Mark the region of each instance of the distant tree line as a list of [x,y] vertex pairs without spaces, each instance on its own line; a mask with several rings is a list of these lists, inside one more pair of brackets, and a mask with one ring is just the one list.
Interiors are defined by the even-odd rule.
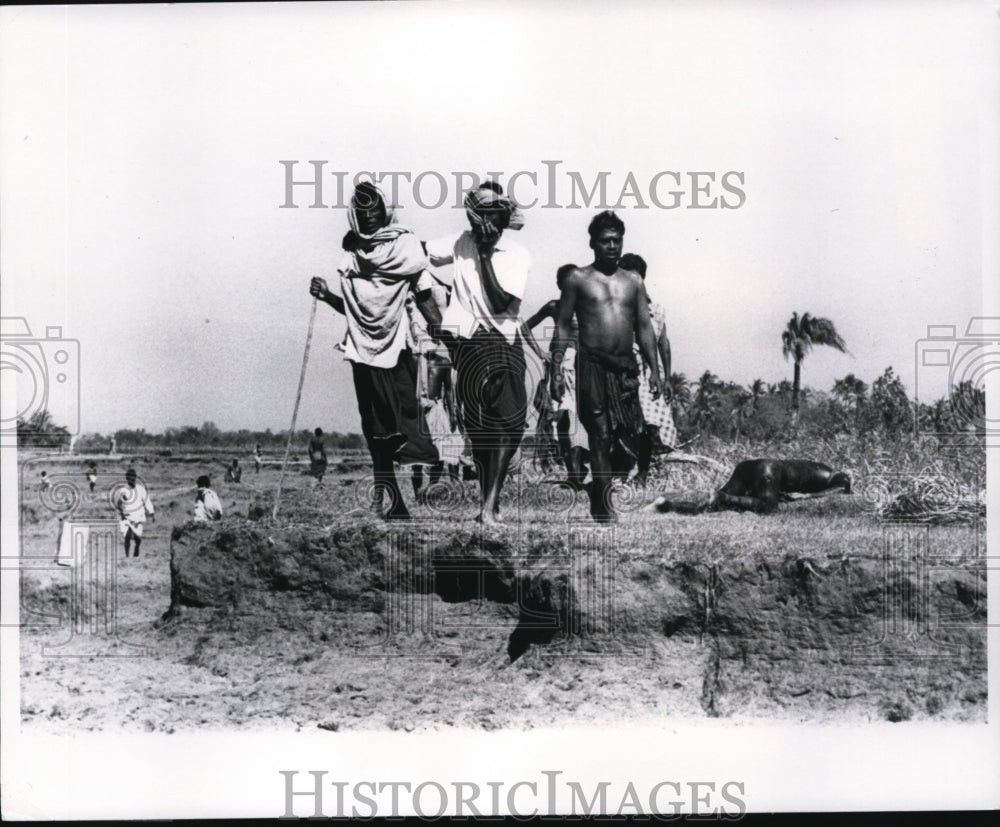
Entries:
[[916,403],[910,399],[899,377],[890,366],[870,386],[851,373],[835,381],[829,391],[820,391],[804,386],[798,389],[797,410],[795,385],[785,379],[773,385],[757,379],[747,386],[723,380],[708,370],[693,382],[677,372],[670,377],[671,405],[682,443],[704,434],[724,438],[773,440],[794,431],[802,435],[830,437],[840,433],[870,434],[896,438],[915,433],[985,433],[985,391],[966,381],[953,387],[951,394],[931,404]]
[[[869,386],[851,373],[835,381],[830,391],[817,391],[801,384],[802,364],[814,347],[825,346],[847,354],[846,344],[831,320],[795,312],[780,333],[782,355],[793,362],[793,380],[769,384],[758,378],[747,386],[723,380],[708,370],[692,382],[683,373],[673,373],[668,380],[672,410],[682,444],[703,435],[729,439],[775,440],[790,434],[830,437],[840,433],[868,434],[893,438],[920,433],[985,435],[985,391],[966,380],[953,387],[950,394],[931,404],[911,402],[903,385],[890,366]],[[118,451],[132,449],[250,451],[258,443],[267,453],[285,449],[288,432],[238,430],[222,431],[211,421],[199,427],[168,428],[161,435],[123,428],[113,433]],[[17,421],[20,445],[68,445],[68,431],[53,422],[47,411],[39,411],[26,421]],[[366,446],[361,434],[332,432],[325,435],[325,444],[329,450],[360,450]],[[77,452],[107,452],[111,435],[88,434],[78,440]],[[299,430],[293,443],[301,447],[311,438],[311,430]]]
[[[258,431],[245,429],[225,431],[217,427],[214,422],[204,422],[201,427],[189,426],[167,428],[163,433],[150,433],[143,429],[120,429],[108,434],[93,433],[82,435],[75,446],[79,453],[100,453],[107,452],[111,436],[115,438],[117,451],[125,451],[143,448],[175,451],[216,449],[220,451],[251,452],[257,443],[264,452],[271,454],[284,450],[288,440],[288,431],[273,432],[269,429]],[[324,432],[324,444],[328,450],[356,450],[365,448],[364,438],[359,433]],[[296,432],[293,442],[293,450],[302,450],[312,437],[312,430],[303,429]]]
[[[831,437],[840,433],[867,434],[896,438],[917,433],[985,433],[985,392],[967,380],[953,387],[950,394],[930,404],[913,402],[890,366],[870,386],[851,373],[835,381],[828,392],[800,386],[796,412],[794,383],[785,380],[769,384],[758,378],[746,386],[722,379],[707,369],[693,382],[680,372],[670,375],[671,406],[681,443],[708,435],[724,439],[775,440],[794,431],[803,436]],[[251,452],[257,443],[269,455],[285,450],[288,431],[221,430],[211,421],[200,426],[169,428],[159,434],[140,429],[120,429],[110,434],[91,433],[80,436],[74,447],[78,453],[106,453],[112,435],[118,451],[156,449],[165,451],[204,450]],[[38,411],[28,420],[18,420],[19,446],[69,447],[71,437],[67,429],[54,423],[47,411]],[[364,437],[358,433],[325,432],[323,441],[329,451],[351,451],[365,449]],[[292,450],[301,450],[313,436],[309,429],[297,430]]]
[[19,447],[34,447],[38,446],[66,448],[70,445],[71,436],[67,428],[56,424],[48,411],[44,409],[35,412],[27,419],[19,418],[16,423],[18,443]]

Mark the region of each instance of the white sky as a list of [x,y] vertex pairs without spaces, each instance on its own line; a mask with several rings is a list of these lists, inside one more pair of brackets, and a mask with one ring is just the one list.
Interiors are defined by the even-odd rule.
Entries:
[[[343,209],[308,210],[309,192],[297,189],[298,209],[284,209],[284,159],[298,160],[297,177],[310,175],[309,159],[327,160],[326,171],[537,172],[544,190],[545,160],[560,160],[560,201],[568,202],[567,170],[588,180],[607,170],[612,201],[631,170],[643,187],[657,171],[743,171],[746,202],[740,210],[624,209],[626,248],[648,259],[651,294],[666,306],[675,370],[694,378],[707,368],[726,379],[779,381],[792,375],[780,352],[780,332],[794,309],[833,318],[852,355],[819,348],[804,363],[804,383],[823,390],[850,371],[870,382],[889,365],[913,388],[914,347],[930,323],[958,325],[983,312],[984,199],[998,190],[993,170],[998,104],[996,14],[986,3],[860,4],[563,4],[486,6],[470,3],[271,6],[171,6],[3,9],[0,33],[0,262],[3,316],[24,316],[38,337],[52,324],[80,343],[81,430],[215,423],[223,428],[287,428],[291,414],[309,315],[308,278],[332,273],[347,222]],[[320,306],[298,426],[359,430],[350,372],[332,346],[343,333],[343,318]],[[586,227],[596,209],[535,209],[517,238],[534,256],[526,312],[554,296],[557,265],[589,262]],[[422,210],[404,185],[401,216],[424,239],[464,228],[464,215],[456,209]],[[940,380],[927,386],[931,397],[946,391]]]

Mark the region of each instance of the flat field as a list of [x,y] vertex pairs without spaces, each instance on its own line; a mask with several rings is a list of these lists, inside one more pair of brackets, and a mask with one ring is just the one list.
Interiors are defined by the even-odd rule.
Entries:
[[[719,453],[719,468],[661,465],[647,493],[619,492],[620,522],[610,529],[590,524],[583,501],[525,465],[509,481],[503,504],[507,527],[483,530],[473,520],[478,486],[470,480],[418,506],[406,485],[413,523],[385,525],[366,512],[369,468],[357,456],[335,463],[319,489],[298,465],[286,472],[279,520],[269,518],[279,474],[276,463],[255,474],[250,463],[240,484],[224,484],[222,463],[207,457],[99,456],[96,495],[87,492],[83,457],[30,456],[22,461],[21,725],[36,732],[229,730],[510,728],[585,725],[651,718],[861,722],[925,720],[985,721],[986,699],[984,528],[979,521],[938,525],[889,523],[875,516],[868,490],[787,505],[775,514],[656,514],[640,508],[662,490],[705,492],[723,479],[733,457]],[[108,493],[131,465],[147,484],[156,510],[137,558],[124,558],[120,539],[75,568],[54,564],[62,516],[109,531]],[[226,513],[223,522],[206,528],[189,524],[196,476],[210,472]],[[44,496],[36,485],[43,469],[54,484]]]

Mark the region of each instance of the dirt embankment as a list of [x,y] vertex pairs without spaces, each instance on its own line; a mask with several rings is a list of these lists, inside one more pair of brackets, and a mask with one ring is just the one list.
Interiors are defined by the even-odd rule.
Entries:
[[[186,525],[175,530],[171,542],[171,602],[160,626],[177,629],[196,616],[203,631],[261,628],[269,624],[316,631],[320,616],[338,618],[308,640],[348,651],[361,649],[393,656],[438,656],[446,649],[454,667],[491,660],[508,664],[556,651],[582,666],[573,680],[585,684],[588,658],[652,654],[647,667],[677,673],[697,667],[697,679],[674,684],[703,715],[767,715],[777,709],[823,709],[899,721],[914,718],[984,719],[986,698],[985,569],[957,555],[927,563],[926,542],[889,546],[875,541],[838,556],[808,554],[807,532],[784,543],[767,543],[751,553],[708,552],[699,542],[634,542],[610,530],[545,526],[518,531],[482,531],[468,525],[391,525],[362,521],[347,528],[303,529],[249,521],[218,526]],[[919,540],[927,528],[900,527]],[[214,656],[207,650],[201,656],[208,666]]]

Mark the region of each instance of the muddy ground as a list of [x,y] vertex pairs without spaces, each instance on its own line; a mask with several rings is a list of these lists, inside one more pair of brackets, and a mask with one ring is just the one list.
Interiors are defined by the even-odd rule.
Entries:
[[[582,503],[572,504],[557,487],[521,475],[512,482],[505,504],[509,527],[482,532],[473,521],[475,483],[414,511],[410,526],[386,526],[363,511],[368,488],[359,462],[332,472],[319,490],[296,468],[286,478],[279,521],[269,520],[278,468],[246,469],[242,484],[224,484],[221,469],[192,458],[100,458],[98,494],[87,493],[82,462],[41,459],[22,466],[21,701],[23,727],[37,732],[230,730],[512,728],[617,722],[634,717],[796,721],[986,720],[984,533],[976,526],[886,526],[854,495],[785,506],[779,515],[659,515],[628,509],[615,529],[592,529]],[[74,569],[53,564],[60,515],[100,523],[110,517],[105,495],[130,464],[147,481],[156,510],[138,558],[124,559],[121,547],[91,553],[95,563]],[[197,474],[210,472],[227,514],[222,524],[207,529],[188,524]],[[39,471],[85,490],[71,504],[38,494]]]

